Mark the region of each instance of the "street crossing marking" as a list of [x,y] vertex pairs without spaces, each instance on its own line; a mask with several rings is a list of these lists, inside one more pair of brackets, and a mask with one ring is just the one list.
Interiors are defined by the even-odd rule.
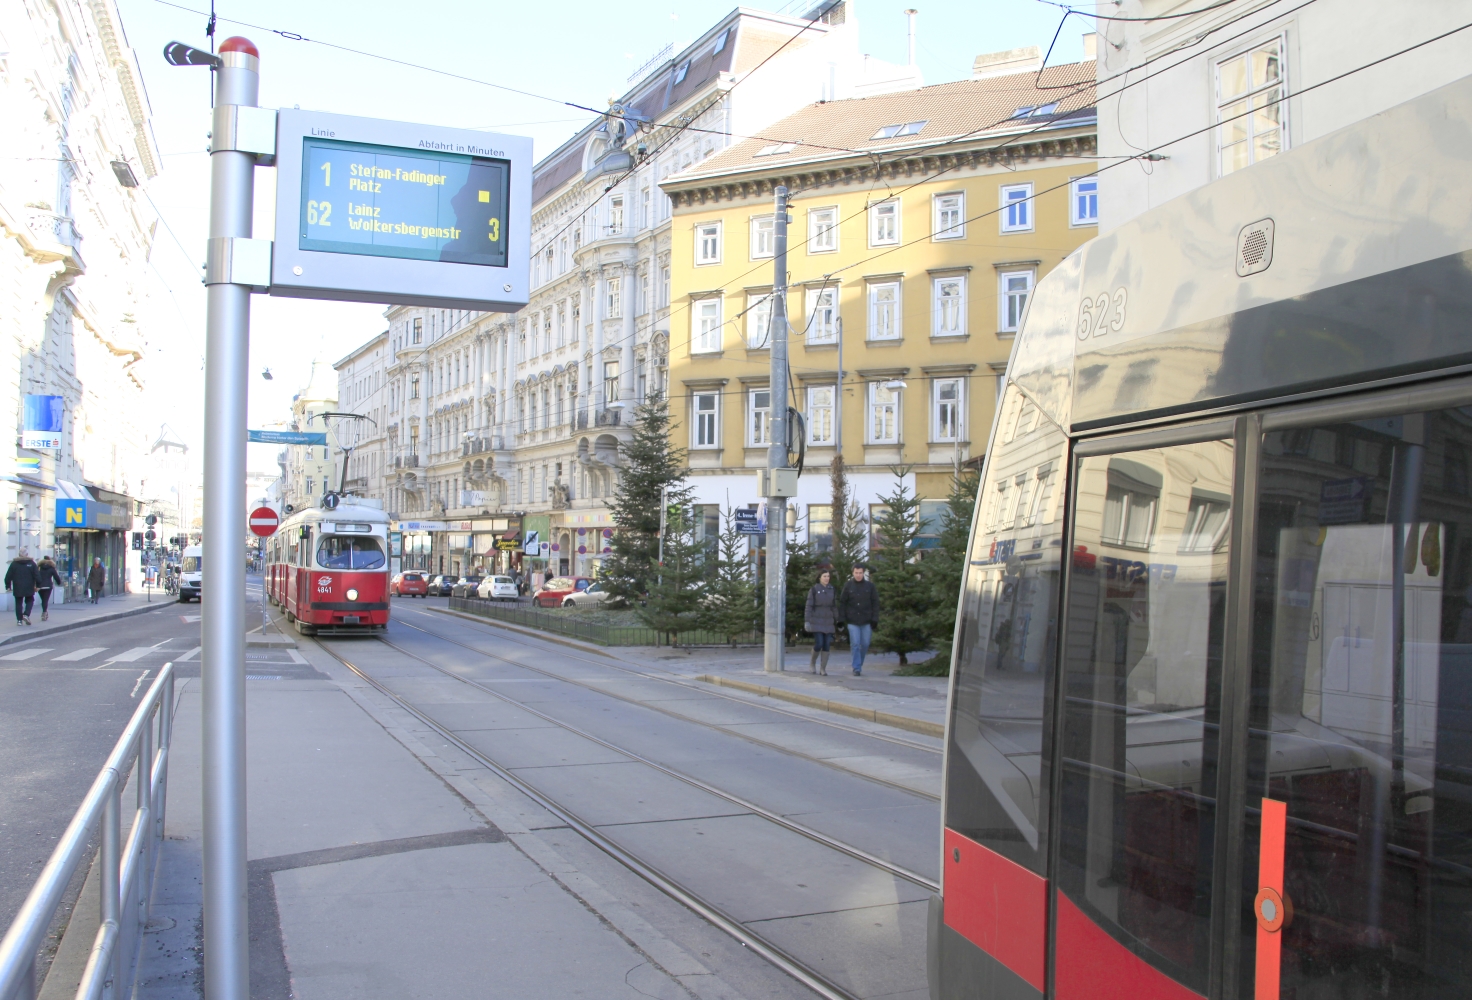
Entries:
[[184,623],[189,624],[200,622],[202,619],[202,615],[180,615],[180,618]]
[[110,662],[133,662],[148,654],[157,651],[155,646],[147,647],[135,647],[115,655],[110,658]]
[[91,647],[74,650],[56,657],[52,658],[52,662],[63,661],[78,661],[105,651],[107,647]]
[[293,662],[300,665],[307,665],[308,661],[295,649],[289,648],[286,651]]
[[53,648],[28,648],[0,656],[0,660],[6,660],[10,661],[25,660],[32,658],[41,654],[53,651]]
[[177,662],[197,659],[201,651],[202,647],[196,646],[183,655],[177,658]]

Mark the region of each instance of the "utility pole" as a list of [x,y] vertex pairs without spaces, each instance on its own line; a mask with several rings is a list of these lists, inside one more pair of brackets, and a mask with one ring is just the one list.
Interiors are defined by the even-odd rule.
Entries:
[[777,470],[788,469],[788,427],[787,414],[788,380],[787,264],[788,188],[779,185],[775,190],[776,200],[774,223],[774,278],[770,341],[770,393],[771,441],[768,453],[767,498],[764,671],[772,673],[785,670],[785,606],[786,492],[779,487]]

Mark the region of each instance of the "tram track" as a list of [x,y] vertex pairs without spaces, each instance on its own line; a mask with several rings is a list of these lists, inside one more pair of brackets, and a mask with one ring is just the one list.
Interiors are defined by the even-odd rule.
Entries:
[[[457,735],[454,731],[371,674],[323,638],[314,640],[320,649],[460,751],[511,785],[618,863],[827,1000],[858,1000],[858,995],[836,983],[796,955],[746,926],[741,920],[618,843],[578,813]],[[376,641],[431,668],[558,727],[736,804],[743,800],[599,738],[443,668],[378,636]],[[848,845],[749,803],[741,806],[767,821],[877,869],[936,892],[935,882]]]

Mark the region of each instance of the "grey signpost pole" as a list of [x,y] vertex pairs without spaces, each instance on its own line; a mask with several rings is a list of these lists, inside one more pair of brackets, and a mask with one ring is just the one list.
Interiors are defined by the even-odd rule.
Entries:
[[[228,269],[207,265],[207,292],[203,555],[202,649],[203,797],[203,903],[204,993],[206,1000],[249,1000],[247,897],[245,748],[245,573],[239,542],[245,515],[246,423],[250,285],[230,283]],[[255,155],[227,148],[216,142],[211,153],[210,264],[230,256],[221,250],[233,238],[251,237]],[[216,92],[215,136],[220,135],[221,112],[228,106],[257,106],[259,52],[244,39],[230,38],[221,45]]]
[[770,419],[771,441],[768,454],[765,604],[764,672],[782,672],[785,668],[785,553],[786,497],[769,495],[777,492],[774,470],[788,468],[787,431],[788,363],[787,280],[787,230],[788,188],[777,186],[774,224],[774,281],[770,336]]

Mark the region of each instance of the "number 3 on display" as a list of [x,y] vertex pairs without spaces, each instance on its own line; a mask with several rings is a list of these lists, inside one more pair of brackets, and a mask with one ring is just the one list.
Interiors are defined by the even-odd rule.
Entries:
[[332,208],[330,202],[310,200],[307,203],[307,225],[331,226],[329,219]]
[[1126,287],[1119,287],[1111,294],[1107,292],[1100,293],[1096,298],[1085,297],[1081,304],[1077,332],[1078,340],[1085,340],[1092,336],[1104,336],[1108,331],[1119,332],[1125,324],[1127,296]]
[[498,242],[500,238],[500,232],[501,224],[499,218],[491,218],[489,221],[489,241],[493,243]]

